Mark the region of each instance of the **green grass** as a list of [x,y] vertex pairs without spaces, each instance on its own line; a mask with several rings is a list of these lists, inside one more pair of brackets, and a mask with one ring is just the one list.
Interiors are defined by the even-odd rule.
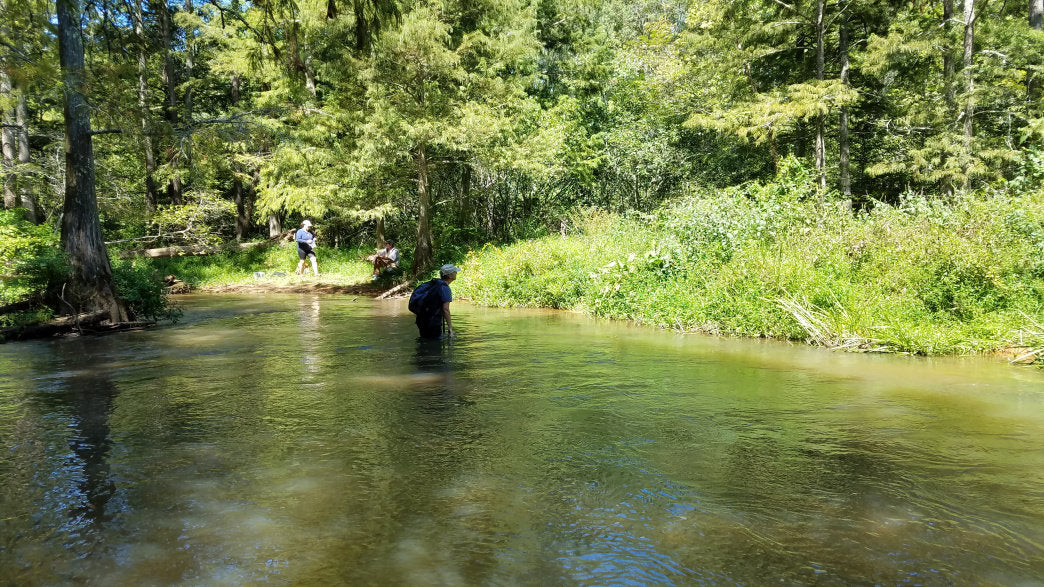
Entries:
[[[372,265],[363,258],[373,252],[366,248],[340,249],[321,248],[317,250],[319,279],[311,274],[311,266],[307,263],[305,276],[296,275],[298,256],[294,245],[280,244],[276,245],[263,245],[243,251],[236,250],[207,256],[191,256],[156,259],[139,259],[137,263],[146,263],[161,275],[173,274],[193,287],[202,289],[253,284],[260,281],[277,285],[320,282],[335,285],[351,285],[368,282],[372,271]],[[264,278],[255,278],[254,273],[265,273]],[[273,275],[280,272],[286,275],[280,276]]]
[[575,220],[580,230],[564,238],[557,235],[501,247],[488,246],[470,255],[454,288],[457,295],[490,305],[563,308],[683,330],[801,340],[830,347],[931,355],[981,353],[1017,346],[1018,337],[1038,332],[1044,311],[1044,191],[1027,194],[984,194],[948,205],[912,197],[902,208],[878,205],[873,212],[854,214],[836,204],[820,210],[806,195],[771,185],[751,185],[719,193],[698,193],[667,205],[653,218],[590,213]]

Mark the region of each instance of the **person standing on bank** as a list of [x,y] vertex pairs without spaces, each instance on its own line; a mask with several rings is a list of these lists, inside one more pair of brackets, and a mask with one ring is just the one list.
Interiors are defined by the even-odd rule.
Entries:
[[440,277],[431,281],[421,305],[421,311],[417,312],[416,322],[421,337],[428,339],[437,339],[441,337],[443,323],[445,323],[447,336],[451,337],[455,336],[452,324],[450,305],[452,298],[452,294],[449,284],[453,282],[460,269],[452,264],[447,264],[440,267]]
[[310,220],[306,219],[301,222],[301,228],[295,233],[295,240],[298,246],[299,262],[296,272],[300,275],[304,274],[306,259],[310,261],[312,269],[315,276],[319,276],[315,251],[316,241]]

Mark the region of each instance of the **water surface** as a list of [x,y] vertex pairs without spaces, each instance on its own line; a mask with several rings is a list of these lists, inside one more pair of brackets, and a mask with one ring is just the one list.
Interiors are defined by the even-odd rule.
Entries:
[[70,583],[308,584],[513,585],[870,584],[874,583],[1042,585],[1044,563],[1044,372],[986,361],[850,355],[786,344],[688,336],[555,312],[490,310],[455,303],[453,320],[461,336],[450,344],[420,344],[404,301],[290,296],[189,296],[181,324],[141,332],[0,345],[0,576],[14,584]]

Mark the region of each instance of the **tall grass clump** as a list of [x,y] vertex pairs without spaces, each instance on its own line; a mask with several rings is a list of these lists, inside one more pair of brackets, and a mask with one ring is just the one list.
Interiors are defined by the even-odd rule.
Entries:
[[489,246],[470,255],[455,289],[478,302],[504,306],[542,306],[583,310],[599,316],[632,320],[676,329],[803,340],[831,347],[924,354],[984,352],[1009,347],[1015,332],[1031,332],[1044,314],[1044,190],[995,190],[945,203],[911,194],[897,207],[879,203],[868,211],[854,213],[841,203],[818,204],[812,174],[792,158],[775,181],[716,191],[697,191],[671,202],[647,219],[590,212],[579,216],[574,234],[527,241],[500,248]]

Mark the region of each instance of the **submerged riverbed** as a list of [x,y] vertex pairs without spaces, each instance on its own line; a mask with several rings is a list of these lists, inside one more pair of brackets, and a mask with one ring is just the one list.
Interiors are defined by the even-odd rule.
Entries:
[[715,583],[870,583],[1039,585],[1044,573],[1044,372],[978,360],[849,355],[778,343],[687,336],[556,312],[490,310],[454,303],[454,324],[461,336],[450,343],[420,344],[404,301],[383,302],[335,296],[187,296],[183,322],[147,331],[0,346],[0,574],[10,583],[320,583],[442,585],[532,584],[625,585]]

